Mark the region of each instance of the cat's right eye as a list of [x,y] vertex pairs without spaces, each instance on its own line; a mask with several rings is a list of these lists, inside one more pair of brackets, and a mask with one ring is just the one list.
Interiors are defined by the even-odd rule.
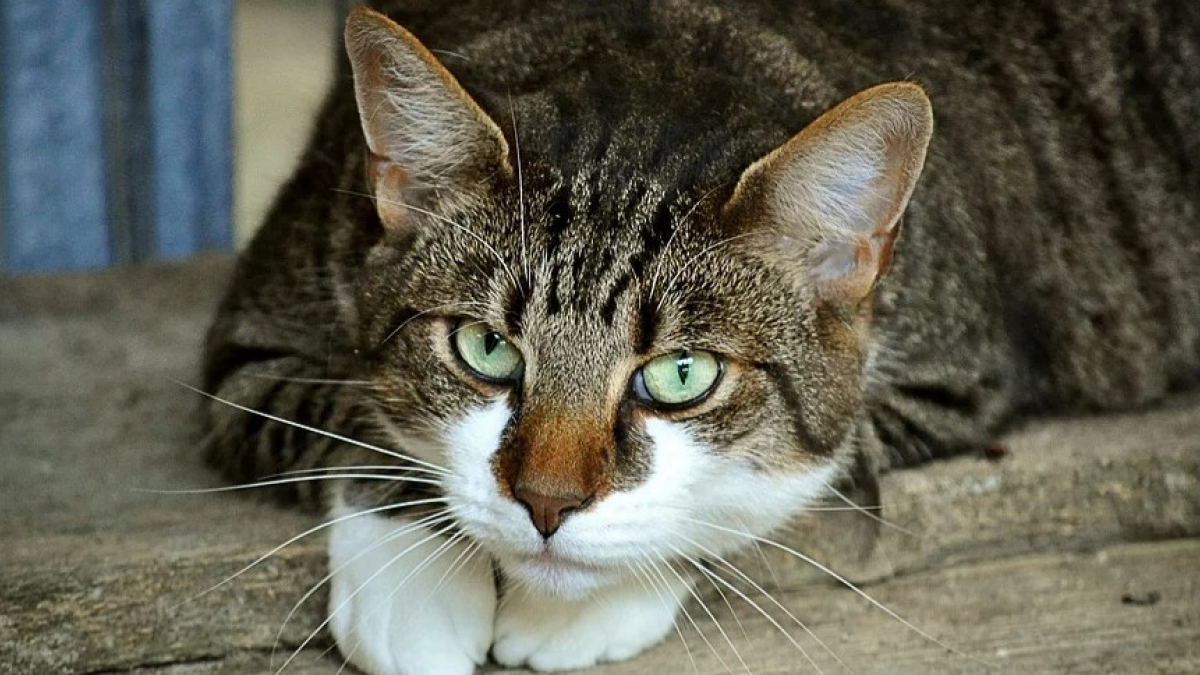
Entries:
[[519,378],[523,364],[523,358],[519,350],[499,332],[482,322],[475,320],[460,320],[454,326],[451,333],[451,342],[455,352],[465,365],[479,378],[490,383],[510,384]]

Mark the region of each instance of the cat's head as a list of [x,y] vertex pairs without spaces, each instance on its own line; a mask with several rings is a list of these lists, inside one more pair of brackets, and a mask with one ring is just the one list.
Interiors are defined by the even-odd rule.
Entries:
[[583,593],[645,561],[720,554],[743,542],[731,529],[762,533],[778,526],[822,492],[851,455],[853,422],[861,406],[869,320],[869,294],[888,263],[901,216],[921,169],[933,124],[928,99],[914,84],[876,86],[842,103],[769,154],[718,181],[692,185],[660,179],[651,173],[608,171],[625,159],[599,155],[594,165],[564,162],[543,144],[520,145],[518,110],[485,110],[415,38],[379,14],[356,9],[345,31],[369,158],[366,170],[384,235],[369,257],[357,295],[361,348],[370,355],[381,415],[403,449],[451,470],[444,487],[459,525],[490,551],[510,575],[538,589],[570,595]]

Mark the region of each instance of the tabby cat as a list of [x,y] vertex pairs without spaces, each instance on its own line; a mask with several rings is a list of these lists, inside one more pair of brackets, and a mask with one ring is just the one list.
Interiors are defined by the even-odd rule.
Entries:
[[345,658],[368,673],[470,673],[487,659],[552,671],[629,658],[664,637],[695,580],[683,562],[720,556],[778,528],[848,475],[868,490],[878,472],[981,448],[1024,413],[1141,407],[1200,378],[1200,68],[1200,2],[811,0],[474,1],[451,3],[413,1],[380,13],[357,7],[344,27],[348,64],[336,81],[299,167],[243,258],[207,341],[206,448],[213,462],[239,482],[296,471],[280,490],[329,514],[330,628]]

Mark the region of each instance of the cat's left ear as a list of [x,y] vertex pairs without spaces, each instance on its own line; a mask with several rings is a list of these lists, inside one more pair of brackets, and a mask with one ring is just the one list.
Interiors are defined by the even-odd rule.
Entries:
[[456,191],[467,191],[478,185],[484,177],[508,170],[508,145],[500,129],[437,59],[413,35],[382,14],[359,6],[352,10],[345,25],[345,42],[353,73],[357,105],[364,134],[371,153],[369,173],[385,226],[406,217],[397,203],[404,202],[405,193],[414,188],[446,188]]
[[754,228],[762,228],[768,235],[770,254],[800,269],[819,297],[840,304],[856,304],[865,298],[887,267],[900,221],[922,169],[933,126],[931,103],[921,87],[910,83],[891,83],[870,88],[842,102],[744,172],[726,209]]

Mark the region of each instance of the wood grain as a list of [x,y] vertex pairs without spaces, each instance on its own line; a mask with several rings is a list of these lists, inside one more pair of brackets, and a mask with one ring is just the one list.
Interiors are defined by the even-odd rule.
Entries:
[[[209,313],[230,267],[227,259],[206,259],[183,265],[140,268],[95,275],[0,281],[0,551],[0,673],[269,673],[278,633],[276,666],[322,622],[325,599],[319,592],[283,624],[294,603],[325,574],[322,537],[318,532],[211,593],[194,597],[316,521],[313,517],[258,502],[246,494],[166,495],[143,489],[216,487],[193,450],[195,396],[172,381],[194,382],[194,361]],[[1038,422],[1003,439],[1009,452],[999,463],[972,456],[886,477],[884,517],[910,533],[884,528],[868,557],[859,557],[872,523],[858,513],[804,518],[780,540],[867,584],[866,592],[936,638],[995,666],[994,672],[1200,672],[1200,401],[1192,398],[1133,415]],[[760,581],[846,664],[857,673],[983,672],[986,666],[934,644],[787,554],[767,549],[734,562]],[[754,673],[815,672],[784,635],[745,603],[731,597],[736,614],[709,590],[707,603]],[[703,611],[688,607],[719,656],[683,621],[687,650],[677,635],[633,662],[598,668],[595,673],[711,673],[743,670]],[[289,673],[335,673],[340,665],[322,632]],[[836,659],[774,608],[771,612],[824,672],[840,672]]]

